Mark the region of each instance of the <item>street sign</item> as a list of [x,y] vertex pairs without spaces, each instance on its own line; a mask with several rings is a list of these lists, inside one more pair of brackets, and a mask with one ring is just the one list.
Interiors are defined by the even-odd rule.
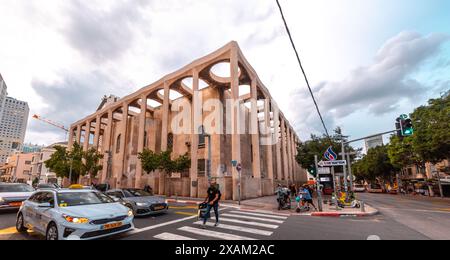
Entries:
[[328,167],[324,167],[326,168],[319,167],[318,169],[318,173],[321,174],[331,174],[331,169]]
[[334,161],[320,161],[318,164],[319,166],[324,167],[329,167],[342,166],[346,166],[347,164],[348,163],[344,160],[336,160]]
[[324,154],[324,157],[329,161],[334,161],[338,158],[337,154],[333,151],[333,147],[331,145]]

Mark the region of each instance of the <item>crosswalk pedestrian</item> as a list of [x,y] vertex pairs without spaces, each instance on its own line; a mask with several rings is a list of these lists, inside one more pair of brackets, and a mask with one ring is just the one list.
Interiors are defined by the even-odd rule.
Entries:
[[199,228],[203,226],[203,221],[196,221],[189,225],[178,228],[173,233],[165,232],[154,236],[155,239],[164,240],[231,240],[235,241],[244,240],[253,240],[268,239],[290,216],[286,214],[279,214],[266,211],[233,209],[221,214],[220,223],[216,228],[215,226],[215,222],[207,222],[206,226],[207,230]]

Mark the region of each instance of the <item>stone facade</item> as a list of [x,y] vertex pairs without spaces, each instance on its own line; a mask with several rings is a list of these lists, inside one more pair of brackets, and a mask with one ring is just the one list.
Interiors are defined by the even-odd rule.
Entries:
[[[128,96],[111,103],[106,103],[95,113],[71,125],[70,129],[69,148],[76,142],[81,143],[86,151],[90,147],[95,147],[104,154],[103,169],[99,176],[98,182],[107,183],[114,187],[142,187],[147,184],[158,194],[192,197],[205,197],[208,184],[208,178],[205,171],[208,157],[208,139],[199,134],[199,127],[203,125],[211,137],[211,175],[220,185],[224,199],[237,200],[238,196],[239,172],[232,165],[233,160],[242,163],[241,180],[241,198],[245,199],[274,194],[275,184],[306,183],[306,171],[295,162],[296,148],[299,139],[271,96],[243,55],[236,42],[232,42],[215,52],[194,62],[178,71]],[[191,169],[187,172],[168,175],[158,172],[147,174],[143,171],[137,155],[146,148],[157,152],[171,150],[174,157],[187,154],[191,157]],[[229,74],[224,76],[217,75],[215,67],[225,65]]]

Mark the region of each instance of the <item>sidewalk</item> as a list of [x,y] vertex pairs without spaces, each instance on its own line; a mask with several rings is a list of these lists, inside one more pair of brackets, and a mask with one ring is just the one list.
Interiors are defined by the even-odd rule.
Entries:
[[[379,213],[379,211],[373,207],[369,205],[365,204],[365,213],[360,209],[347,208],[336,210],[335,206],[331,206],[328,204],[323,204],[323,212],[311,212],[300,214],[295,213],[296,203],[294,202],[290,211],[281,211],[281,213],[290,213],[294,215],[308,215],[318,217],[360,217],[373,216]],[[260,210],[273,211],[278,212],[278,208],[276,200],[278,198],[275,196],[267,196],[269,197],[264,197],[242,201],[240,207],[243,208],[248,207],[262,209]],[[172,197],[167,199],[167,202],[172,203],[178,203],[192,205],[197,205],[203,202],[203,199],[178,197],[178,198]],[[238,202],[234,201],[222,201],[222,204],[226,206],[238,206]],[[317,205],[317,199],[315,199],[316,207]]]
[[[365,203],[364,208],[365,206],[365,210],[363,213],[362,209],[354,208],[348,208],[340,209],[336,210],[336,206],[335,205],[323,204],[323,212],[315,212],[311,213],[311,216],[322,217],[364,217],[378,215],[379,211],[373,207]],[[317,199],[316,202],[317,204]]]

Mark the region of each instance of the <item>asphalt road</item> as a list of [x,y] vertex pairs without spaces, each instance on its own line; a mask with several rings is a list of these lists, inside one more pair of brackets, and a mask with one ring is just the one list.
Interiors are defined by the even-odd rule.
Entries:
[[[197,210],[195,206],[173,205],[169,213],[157,216],[135,219],[136,230],[126,234],[113,237],[108,239],[141,240],[153,240],[157,239],[166,240],[245,240],[249,239],[264,240],[364,240],[371,239],[394,240],[413,240],[448,239],[450,235],[450,204],[448,200],[415,200],[408,197],[372,194],[359,194],[360,198],[380,210],[381,214],[373,217],[357,218],[326,218],[306,216],[288,215],[277,212],[264,211],[256,209],[240,209],[233,207],[221,207],[221,226],[213,227],[214,222],[210,221],[206,231],[202,230],[196,217]],[[0,239],[24,240],[33,239],[44,239],[40,236],[32,233],[26,234],[19,234],[14,230],[15,212],[0,213]]]
[[416,231],[430,239],[437,240],[446,240],[450,239],[450,199],[431,198],[418,196],[413,197],[409,196],[403,196],[383,194],[365,194],[359,194],[359,198],[376,207],[384,218],[397,222],[397,226],[404,226]]

